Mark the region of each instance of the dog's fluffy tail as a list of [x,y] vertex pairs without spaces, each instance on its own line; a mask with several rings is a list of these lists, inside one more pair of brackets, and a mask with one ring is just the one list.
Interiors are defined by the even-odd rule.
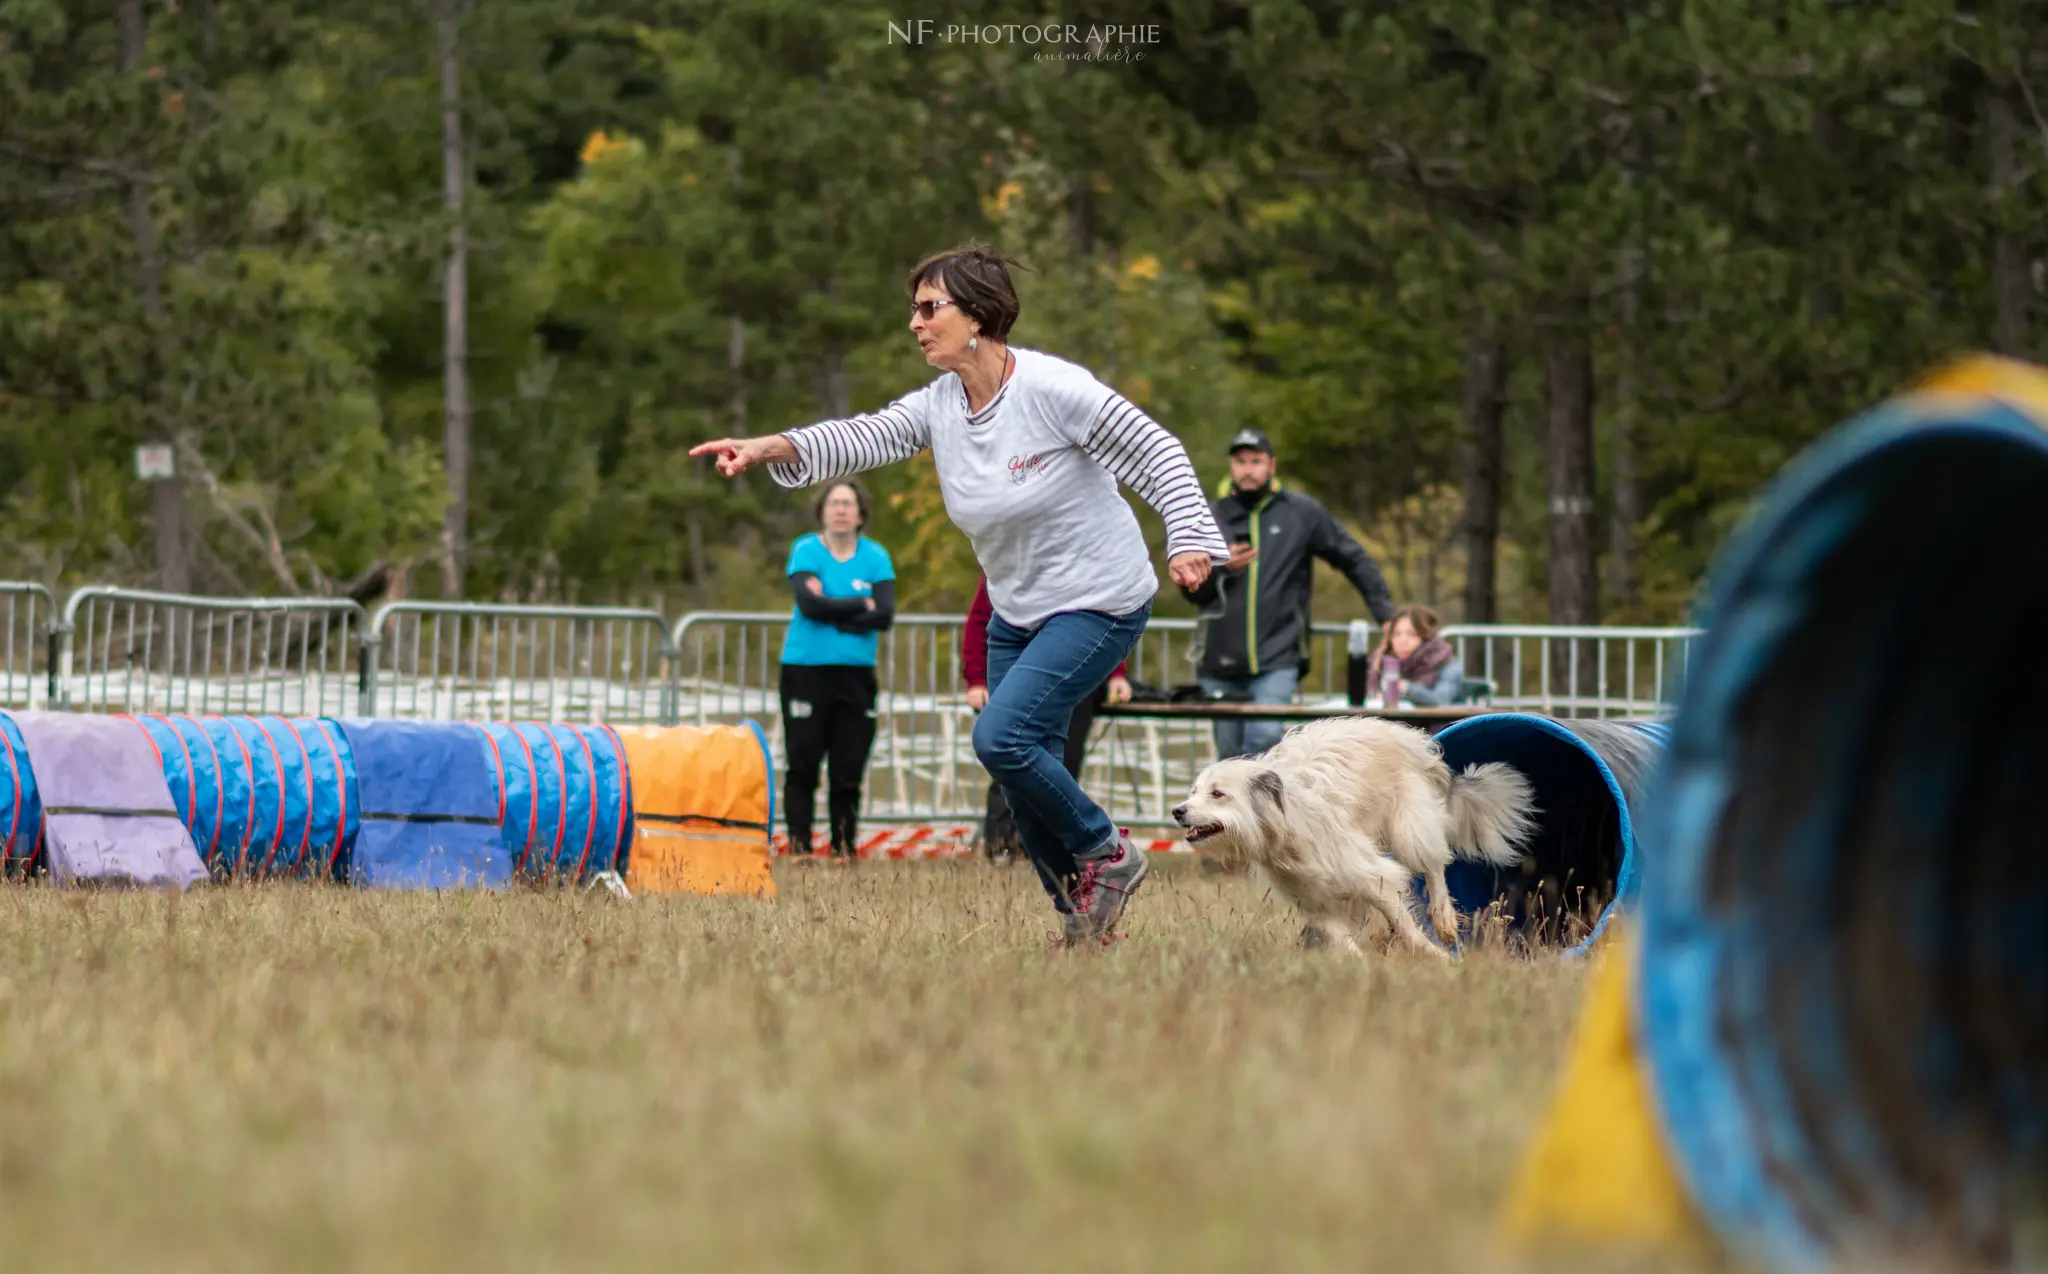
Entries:
[[1504,867],[1520,862],[1521,848],[1537,828],[1532,784],[1518,771],[1503,762],[1470,766],[1452,776],[1447,803],[1451,819],[1450,840],[1455,855]]

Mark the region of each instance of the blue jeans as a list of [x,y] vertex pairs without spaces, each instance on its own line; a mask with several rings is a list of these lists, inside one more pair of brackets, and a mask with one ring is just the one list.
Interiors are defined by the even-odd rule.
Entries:
[[[1285,732],[1288,722],[1280,720],[1215,719],[1212,726],[1218,758],[1223,759],[1262,752],[1276,744]],[[1200,677],[1199,682],[1206,691],[1250,692],[1253,703],[1263,705],[1283,705],[1293,702],[1300,671],[1296,664],[1241,678]]]
[[1019,839],[1059,911],[1068,910],[1066,882],[1078,872],[1075,860],[1113,854],[1119,835],[1106,813],[1085,794],[1063,763],[1066,734],[1076,706],[1099,687],[1125,658],[1148,624],[1150,603],[1124,615],[1080,611],[1055,614],[1032,631],[1021,630],[995,614],[987,625],[989,698],[972,731],[976,755],[1001,788],[1016,820]]

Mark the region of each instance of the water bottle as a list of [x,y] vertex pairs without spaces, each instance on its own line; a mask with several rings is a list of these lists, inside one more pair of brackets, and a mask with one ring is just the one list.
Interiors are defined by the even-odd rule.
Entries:
[[1380,697],[1384,708],[1391,709],[1398,707],[1401,697],[1396,688],[1401,679],[1400,660],[1390,652],[1382,659],[1380,675]]
[[1347,668],[1347,700],[1352,707],[1363,707],[1367,700],[1369,691],[1368,680],[1372,627],[1366,621],[1358,620],[1349,625],[1347,644],[1348,661]]

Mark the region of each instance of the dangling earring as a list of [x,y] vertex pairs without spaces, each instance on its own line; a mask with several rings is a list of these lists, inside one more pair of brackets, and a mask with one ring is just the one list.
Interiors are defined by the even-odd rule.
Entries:
[[978,336],[970,335],[969,350],[974,352],[978,347]]

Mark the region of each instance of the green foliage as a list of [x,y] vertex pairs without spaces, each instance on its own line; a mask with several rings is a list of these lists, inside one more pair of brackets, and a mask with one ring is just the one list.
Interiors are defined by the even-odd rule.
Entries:
[[[1466,347],[1482,318],[1503,334],[1510,365],[1498,591],[1507,618],[1540,618],[1547,562],[1542,342],[1571,323],[1594,357],[1599,519],[1631,506],[1632,581],[1610,616],[1675,621],[1712,553],[1764,481],[1804,444],[1941,357],[2000,341],[2039,355],[2048,239],[2040,217],[2048,38],[2014,6],[1656,3],[1621,10],[1449,0],[1377,9],[1327,0],[1261,0],[1244,7],[1093,2],[1073,22],[1161,28],[1141,61],[1046,61],[1021,42],[904,44],[887,10],[766,0],[504,0],[461,12],[473,447],[469,590],[478,597],[675,599],[694,606],[777,605],[781,558],[808,505],[760,476],[729,484],[685,454],[694,442],[877,407],[932,376],[903,331],[904,274],[926,252],[984,237],[1025,261],[1018,342],[1083,362],[1178,432],[1211,485],[1229,432],[1256,423],[1280,440],[1283,472],[1384,546],[1403,589],[1458,609]],[[179,442],[198,585],[212,591],[333,591],[436,552],[443,499],[441,80],[431,5],[142,5],[142,57],[124,63],[120,4],[0,0],[0,575],[149,582],[157,555],[132,448],[162,436]],[[897,552],[910,605],[962,606],[977,568],[945,516],[927,463],[875,474],[876,536]],[[973,0],[948,21],[1016,22],[1016,14]]]

